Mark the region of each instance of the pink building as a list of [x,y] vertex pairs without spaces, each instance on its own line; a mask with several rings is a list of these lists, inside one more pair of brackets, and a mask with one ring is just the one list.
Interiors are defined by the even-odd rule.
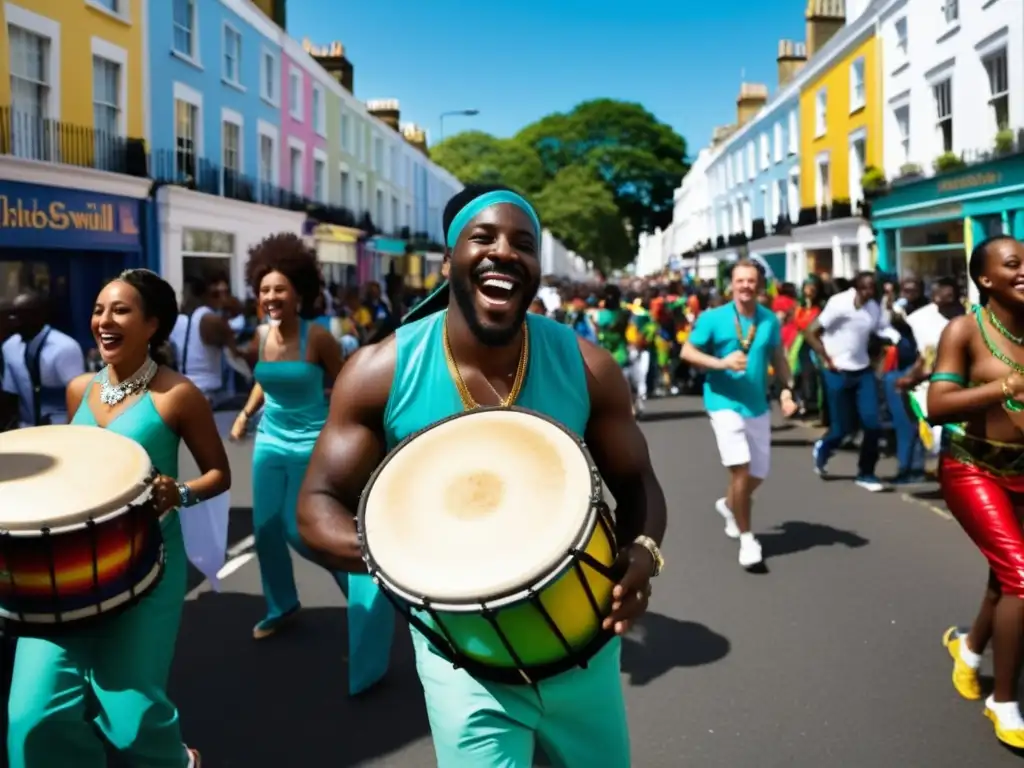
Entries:
[[296,41],[287,39],[282,55],[281,78],[281,186],[296,194],[322,202],[328,201],[328,161],[327,148],[326,90],[311,73],[320,69]]

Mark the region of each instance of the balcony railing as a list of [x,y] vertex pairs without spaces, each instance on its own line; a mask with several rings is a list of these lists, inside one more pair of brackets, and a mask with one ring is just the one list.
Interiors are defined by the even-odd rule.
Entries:
[[0,107],[0,154],[44,162],[68,165],[142,177],[147,175],[144,143],[139,139],[128,138],[82,126],[75,125],[35,115],[10,107]]

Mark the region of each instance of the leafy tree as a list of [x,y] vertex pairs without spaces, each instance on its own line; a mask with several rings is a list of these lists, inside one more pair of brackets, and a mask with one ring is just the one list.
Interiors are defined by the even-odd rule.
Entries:
[[534,200],[543,223],[562,243],[605,270],[623,266],[631,261],[634,255],[634,249],[626,232],[620,212],[611,193],[592,168],[582,165],[571,165],[559,171]]
[[507,185],[527,195],[534,195],[540,192],[547,180],[540,158],[532,148],[514,139],[500,139],[481,131],[470,131],[457,134],[441,142],[430,150],[431,159],[465,183],[498,183]]
[[598,99],[579,104],[570,113],[558,113],[545,117],[520,131],[516,138],[535,149],[549,178],[568,166],[586,165],[594,169],[611,191],[622,217],[629,222],[632,241],[640,234],[671,223],[674,191],[689,168],[686,162],[686,141],[669,126],[660,122],[639,104],[608,99]]

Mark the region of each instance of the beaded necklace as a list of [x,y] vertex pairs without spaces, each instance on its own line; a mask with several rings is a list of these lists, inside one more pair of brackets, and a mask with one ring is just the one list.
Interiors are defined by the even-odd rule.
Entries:
[[[750,326],[745,335],[742,329],[742,322],[737,305],[733,302],[735,326],[736,330],[737,338],[744,353],[748,352],[756,335],[757,327],[756,319],[752,319]],[[756,307],[755,312],[754,318],[756,318]]]
[[[992,356],[1007,366],[1018,375],[1024,376],[1024,366],[1013,360],[999,349],[991,339],[986,329],[981,306],[975,308],[976,317],[983,342]],[[1013,398],[1009,398],[1004,401],[1003,406],[1007,411],[1015,413],[1024,412],[1024,405]],[[1005,329],[1000,325],[995,325],[996,328],[1005,334]],[[994,316],[989,309],[988,315],[991,320]],[[1008,337],[1012,341],[1013,337]]]

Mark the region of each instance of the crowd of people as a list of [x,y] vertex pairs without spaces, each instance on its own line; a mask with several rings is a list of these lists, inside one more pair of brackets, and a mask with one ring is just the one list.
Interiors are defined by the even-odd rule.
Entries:
[[[996,656],[996,690],[985,706],[1002,742],[1024,747],[1024,722],[1015,703],[1024,592],[1018,569],[1024,558],[1024,535],[1014,512],[1022,497],[1018,415],[1024,408],[1023,311],[1024,250],[1009,236],[980,243],[969,264],[984,306],[967,309],[962,279],[901,280],[865,271],[848,280],[814,275],[801,286],[774,281],[757,260],[739,259],[714,282],[673,274],[577,282],[540,277],[536,255],[541,227],[530,203],[508,189],[471,186],[451,200],[443,218],[447,242],[444,283],[434,293],[408,292],[398,276],[354,290],[325,283],[314,253],[294,235],[272,236],[253,249],[245,272],[249,299],[233,297],[226,276],[213,274],[189,281],[184,299],[152,271],[130,270],[109,281],[95,300],[91,326],[95,347],[86,354],[74,339],[48,324],[46,296],[28,289],[0,309],[0,431],[64,423],[101,427],[141,443],[160,470],[152,492],[166,546],[167,568],[158,588],[92,633],[19,639],[10,696],[9,761],[16,768],[104,764],[86,701],[98,703],[102,737],[138,765],[198,767],[199,753],[183,744],[175,708],[164,692],[184,597],[186,561],[178,515],[230,488],[231,473],[214,412],[233,413],[229,436],[240,441],[254,432],[253,520],[266,609],[253,625],[254,640],[269,638],[301,612],[290,550],[324,566],[362,611],[350,613],[350,691],[357,694],[386,676],[395,611],[366,566],[354,518],[359,498],[375,469],[411,434],[480,406],[518,405],[545,414],[584,440],[617,505],[615,525],[621,569],[590,665],[525,679],[533,686],[560,685],[559,706],[526,705],[515,686],[456,666],[434,636],[412,630],[439,766],[530,764],[536,739],[559,764],[626,766],[631,758],[619,674],[619,639],[648,605],[651,580],[662,571],[666,504],[638,426],[649,398],[701,392],[728,481],[716,506],[743,568],[758,567],[763,557],[752,524],[753,495],[770,471],[772,398],[784,414],[827,430],[813,449],[813,469],[825,476],[834,452],[859,440],[857,484],[868,491],[923,481],[941,451],[941,486],[951,510],[992,566],[982,610],[970,633],[946,632],[956,690],[978,699],[977,656],[992,638]],[[898,473],[884,482],[875,474],[882,441],[888,436],[897,455]],[[176,476],[181,443],[194,455],[200,475],[184,482]],[[583,705],[592,715],[581,720],[572,713]]]

